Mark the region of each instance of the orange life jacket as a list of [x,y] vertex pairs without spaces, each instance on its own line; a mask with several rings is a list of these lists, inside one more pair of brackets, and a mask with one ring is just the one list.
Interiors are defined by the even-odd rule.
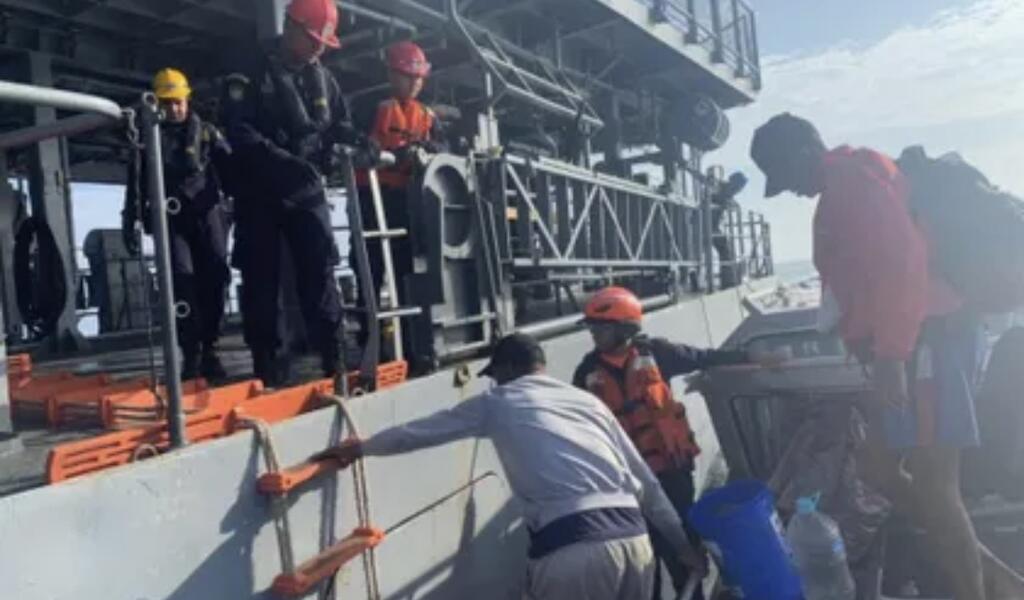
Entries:
[[[390,98],[379,103],[370,137],[384,150],[393,151],[401,149],[411,144],[429,140],[434,123],[434,113],[415,99],[401,101],[395,98]],[[412,166],[408,164],[399,164],[392,167],[380,169],[378,175],[382,186],[401,189],[406,187],[412,174]],[[365,174],[361,174],[360,181],[362,185],[365,181]]]
[[648,350],[632,346],[624,357],[598,356],[594,370],[586,377],[586,387],[609,407],[650,467],[656,473],[691,463],[700,451],[686,416],[685,407],[674,400],[671,388],[663,378],[653,356]]

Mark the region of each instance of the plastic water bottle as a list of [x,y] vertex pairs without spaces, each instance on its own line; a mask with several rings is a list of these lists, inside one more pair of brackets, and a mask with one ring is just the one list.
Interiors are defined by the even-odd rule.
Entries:
[[786,536],[793,553],[801,577],[805,600],[854,600],[856,592],[847,562],[847,556],[838,525],[831,518],[817,511],[817,498],[804,497],[797,501],[797,513],[791,520],[787,529]]

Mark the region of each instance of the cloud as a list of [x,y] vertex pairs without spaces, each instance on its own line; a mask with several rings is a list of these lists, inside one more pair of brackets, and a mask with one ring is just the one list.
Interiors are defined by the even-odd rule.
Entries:
[[773,225],[776,255],[782,261],[809,257],[812,204],[783,197],[771,203],[757,199],[763,182],[746,152],[754,128],[778,112],[789,111],[814,120],[829,143],[868,146],[896,155],[905,146],[922,142],[933,153],[957,150],[1002,186],[1024,196],[1024,171],[1019,164],[1024,148],[1024,3],[1019,0],[977,0],[963,7],[938,12],[925,25],[901,28],[875,43],[860,45],[847,42],[814,54],[768,57],[763,61],[765,88],[755,104],[732,112],[733,135],[729,145],[709,159],[731,166],[741,165],[752,177],[753,189],[746,195],[749,208],[766,212]]

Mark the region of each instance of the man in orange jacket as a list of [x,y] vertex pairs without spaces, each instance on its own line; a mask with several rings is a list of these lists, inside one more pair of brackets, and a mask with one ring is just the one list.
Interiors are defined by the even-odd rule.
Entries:
[[[687,419],[684,405],[675,400],[669,382],[672,378],[716,366],[753,363],[774,367],[780,362],[774,354],[753,355],[745,351],[706,350],[674,343],[662,338],[651,338],[641,335],[642,305],[633,292],[621,287],[608,287],[595,294],[586,305],[583,321],[589,326],[596,348],[584,357],[573,377],[573,384],[596,395],[608,406],[658,479],[667,496],[685,525],[692,542],[696,545],[698,538],[688,525],[687,514],[695,499],[693,475],[694,460],[701,451]],[[669,570],[677,593],[683,588],[689,575],[684,565],[675,559],[670,546],[655,528],[649,528],[655,554]],[[660,581],[655,587],[655,599],[661,597]]]
[[750,155],[767,177],[766,198],[788,191],[804,197],[820,197],[814,221],[814,260],[823,283],[833,294],[840,312],[839,334],[871,373],[876,394],[863,408],[871,425],[868,464],[874,483],[925,526],[943,571],[949,574],[957,600],[986,599],[982,565],[993,598],[1021,597],[1022,581],[979,543],[960,493],[960,461],[962,449],[979,445],[972,390],[978,367],[980,332],[976,320],[963,309],[963,302],[945,281],[930,271],[928,239],[910,214],[908,183],[892,160],[876,151],[841,146],[830,151],[813,124],[787,112],[773,118],[755,132]]
[[[410,40],[393,44],[387,51],[387,63],[389,71],[390,96],[378,104],[369,137],[380,149],[394,153],[398,159],[396,165],[378,170],[383,207],[388,228],[410,230],[409,189],[415,170],[415,151],[420,149],[435,153],[441,149],[436,133],[438,123],[433,111],[417,100],[432,69],[423,50]],[[391,239],[393,267],[400,303],[404,303],[408,297],[404,281],[406,276],[413,272],[413,248],[410,236]],[[360,206],[365,230],[379,230],[367,174],[361,171],[358,175]],[[374,293],[378,295],[383,279],[383,254],[379,244],[374,243],[367,246]]]

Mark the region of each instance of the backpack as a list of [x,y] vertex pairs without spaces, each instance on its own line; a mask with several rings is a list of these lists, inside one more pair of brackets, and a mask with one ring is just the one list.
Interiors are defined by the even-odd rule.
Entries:
[[963,488],[968,497],[979,498],[995,493],[1012,502],[1024,501],[1024,438],[1020,435],[1024,426],[1024,404],[1020,400],[1020,392],[1024,384],[1024,371],[1020,367],[1020,358],[1024,352],[1024,326],[1015,326],[1006,331],[994,345],[976,397],[977,420],[981,436],[981,446],[966,450],[961,471]]
[[996,187],[976,168],[954,152],[935,158],[928,157],[921,145],[905,149],[896,163],[910,185],[910,208],[916,221],[928,235],[932,243],[932,265],[957,291],[972,309],[980,313],[1005,313],[1024,305],[1024,201]]

